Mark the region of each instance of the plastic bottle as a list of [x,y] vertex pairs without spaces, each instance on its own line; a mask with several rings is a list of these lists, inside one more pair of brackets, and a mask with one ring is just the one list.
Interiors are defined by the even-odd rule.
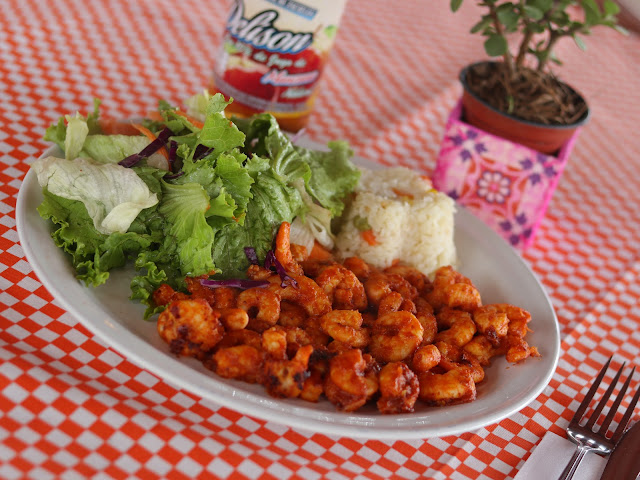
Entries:
[[220,92],[227,97],[233,97],[234,101],[227,109],[229,113],[240,116],[249,116],[258,112],[271,112],[277,119],[282,129],[293,132],[298,131],[306,125],[318,91],[318,83],[332,47],[346,0],[236,0],[228,18],[221,47],[216,59],[210,87],[211,93]]

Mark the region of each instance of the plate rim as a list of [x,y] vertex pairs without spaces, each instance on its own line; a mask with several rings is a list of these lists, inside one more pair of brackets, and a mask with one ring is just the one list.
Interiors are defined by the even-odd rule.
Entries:
[[[496,423],[521,410],[538,397],[549,383],[557,368],[560,352],[560,338],[559,323],[550,298],[535,273],[513,247],[481,220],[457,203],[456,224],[460,221],[485,235],[489,235],[492,242],[496,242],[531,276],[547,304],[554,326],[554,345],[545,345],[545,358],[551,361],[546,373],[526,395],[503,410],[484,416],[480,422],[472,418],[466,421],[452,423],[449,427],[433,427],[411,423],[416,414],[394,415],[353,415],[337,411],[331,415],[343,420],[320,419],[322,412],[302,406],[292,405],[281,399],[256,398],[240,398],[256,396],[249,392],[239,395],[236,389],[216,379],[214,372],[205,378],[216,383],[219,388],[215,391],[196,381],[204,374],[181,362],[177,372],[174,368],[175,361],[163,368],[169,358],[162,357],[153,361],[142,353],[149,344],[126,329],[124,325],[110,326],[111,332],[101,322],[91,322],[48,276],[39,262],[31,241],[26,234],[28,192],[36,187],[41,191],[34,171],[30,168],[21,183],[16,206],[16,220],[19,242],[31,267],[41,283],[50,293],[75,319],[103,341],[111,349],[179,389],[187,391],[209,401],[248,416],[298,429],[332,435],[360,438],[392,440],[440,437],[473,431]],[[407,425],[402,427],[371,424],[395,417],[400,420],[407,418]],[[386,167],[356,156],[354,163],[374,168]],[[121,330],[126,333],[124,343],[121,339],[114,342],[111,333]],[[43,152],[42,156],[62,151],[55,145]],[[318,418],[306,417],[303,425],[299,420],[311,411]],[[256,406],[268,407],[257,412]]]

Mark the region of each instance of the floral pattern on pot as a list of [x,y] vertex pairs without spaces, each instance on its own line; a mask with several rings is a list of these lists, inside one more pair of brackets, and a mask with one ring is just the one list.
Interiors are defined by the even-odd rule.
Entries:
[[447,123],[436,166],[432,179],[435,188],[446,193],[487,223],[514,247],[523,250],[531,244],[565,166],[578,134],[574,134],[556,155],[546,155],[519,144],[508,141],[465,123],[461,118],[462,107],[460,101],[452,112]]

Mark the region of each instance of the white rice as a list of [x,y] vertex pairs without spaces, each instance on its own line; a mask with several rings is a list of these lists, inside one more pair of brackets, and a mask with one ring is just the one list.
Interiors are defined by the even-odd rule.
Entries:
[[[353,200],[345,210],[336,240],[337,251],[342,258],[357,256],[378,268],[385,268],[398,261],[416,267],[428,276],[441,266],[458,264],[454,240],[454,224],[455,202],[445,194],[434,190],[429,180],[404,167],[397,167],[382,170],[362,169],[362,175]],[[376,245],[371,245],[365,241],[358,226],[362,227],[369,225],[376,240]]]

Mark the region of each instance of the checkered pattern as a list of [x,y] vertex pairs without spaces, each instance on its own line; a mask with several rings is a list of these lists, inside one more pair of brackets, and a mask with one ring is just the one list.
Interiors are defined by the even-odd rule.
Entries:
[[[618,360],[636,361],[640,353],[640,317],[636,308],[640,290],[640,225],[636,213],[640,200],[640,141],[636,131],[640,121],[640,38],[597,29],[587,41],[588,53],[579,55],[571,42],[561,43],[559,54],[566,62],[561,74],[590,99],[594,119],[583,131],[534,244],[524,256],[549,292],[561,323],[563,356],[552,382],[532,404],[498,424],[459,436],[416,441],[359,441],[304,432],[244,416],[181,391],[135,365],[95,337],[58,305],[33,273],[19,244],[14,216],[17,194],[29,162],[47,146],[41,139],[45,128],[62,114],[90,108],[93,97],[100,97],[108,115],[136,116],[154,107],[158,97],[177,103],[206,85],[228,6],[225,0],[150,1],[27,0],[4,2],[0,22],[0,478],[111,478],[192,478],[209,474],[224,478],[376,479],[380,478],[487,479],[512,478],[547,429],[562,434],[578,398],[605,359],[614,352]],[[464,64],[483,57],[481,43],[467,33],[476,18],[476,7],[468,1],[455,16],[448,11],[448,2],[350,0],[308,132],[317,141],[346,137],[359,154],[387,165],[405,165],[428,174],[433,168],[447,115],[460,94],[456,73]]]

